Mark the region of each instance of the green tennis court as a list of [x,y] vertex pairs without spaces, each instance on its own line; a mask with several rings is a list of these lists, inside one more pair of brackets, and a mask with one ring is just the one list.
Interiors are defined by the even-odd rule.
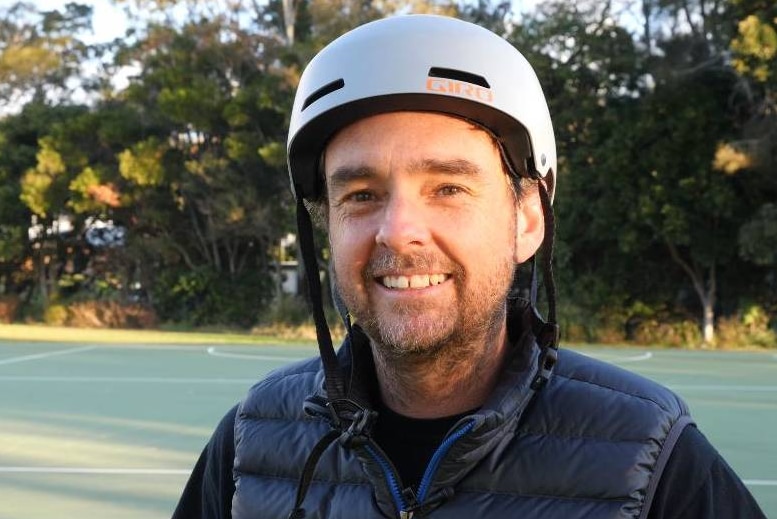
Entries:
[[[196,457],[223,413],[242,396],[250,385],[271,369],[315,353],[312,345],[255,346],[213,345],[115,345],[0,341],[0,519],[51,519],[95,517],[154,519],[169,517]],[[582,351],[668,384],[687,399],[701,428],[748,484],[768,516],[777,516],[777,353],[729,353],[663,350],[586,348]]]

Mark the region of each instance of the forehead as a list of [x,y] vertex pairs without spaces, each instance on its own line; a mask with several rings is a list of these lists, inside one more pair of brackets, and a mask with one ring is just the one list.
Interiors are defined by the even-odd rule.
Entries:
[[477,162],[481,161],[490,162],[496,159],[502,161],[495,141],[489,133],[472,123],[459,118],[437,113],[421,112],[393,112],[364,118],[341,129],[329,142],[325,150],[325,170],[329,172],[338,167],[354,162],[413,160],[432,158],[449,158],[458,157]]

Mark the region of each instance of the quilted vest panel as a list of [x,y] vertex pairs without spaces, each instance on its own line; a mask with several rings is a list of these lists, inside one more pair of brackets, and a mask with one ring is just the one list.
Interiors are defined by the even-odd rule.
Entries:
[[[646,516],[645,503],[663,460],[668,456],[679,428],[689,421],[686,405],[668,389],[626,371],[570,351],[562,351],[553,377],[543,390],[533,395],[527,385],[535,371],[534,362],[518,361],[504,370],[506,374],[491,399],[470,418],[476,427],[453,445],[436,472],[428,496],[447,490],[447,499],[439,507],[414,516],[436,518],[597,518],[637,518]],[[323,375],[319,359],[313,359],[278,370],[252,388],[240,407],[236,422],[235,492],[232,511],[234,519],[285,519],[291,510],[302,469],[315,443],[330,429],[327,423],[307,416],[302,409],[304,399],[321,390]],[[382,469],[364,449],[346,449],[335,443],[324,452],[304,504],[308,518],[372,518],[401,516]],[[532,341],[516,347],[537,350]],[[529,360],[537,359],[535,350]]]

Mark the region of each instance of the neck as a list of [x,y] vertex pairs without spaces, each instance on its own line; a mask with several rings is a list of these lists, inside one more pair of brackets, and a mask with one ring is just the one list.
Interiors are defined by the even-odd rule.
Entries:
[[412,418],[437,418],[459,414],[482,406],[496,384],[507,349],[507,337],[506,328],[503,324],[499,329],[476,341],[443,349],[442,354],[432,358],[400,357],[387,354],[384,348],[372,345],[381,397],[384,403],[395,412]]

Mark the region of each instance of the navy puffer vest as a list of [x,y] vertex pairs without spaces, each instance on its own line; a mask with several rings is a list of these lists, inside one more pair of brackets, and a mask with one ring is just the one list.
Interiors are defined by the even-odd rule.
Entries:
[[[513,354],[492,397],[479,411],[456,424],[436,456],[420,489],[413,489],[419,506],[408,512],[410,496],[404,493],[390,464],[376,444],[344,449],[336,441],[323,454],[304,504],[308,519],[427,517],[451,519],[554,518],[645,518],[661,472],[681,431],[690,421],[685,404],[669,390],[629,372],[570,351],[561,351],[555,373],[545,388],[536,393],[529,387],[537,368],[538,347],[528,332],[514,343]],[[278,370],[253,387],[239,409],[235,426],[236,455],[234,464],[236,487],[232,508],[233,519],[286,519],[293,506],[297,484],[308,456],[318,440],[331,429],[324,420],[303,413],[304,399],[322,391],[323,375],[320,359],[312,359]],[[370,348],[365,342],[342,347]]]

